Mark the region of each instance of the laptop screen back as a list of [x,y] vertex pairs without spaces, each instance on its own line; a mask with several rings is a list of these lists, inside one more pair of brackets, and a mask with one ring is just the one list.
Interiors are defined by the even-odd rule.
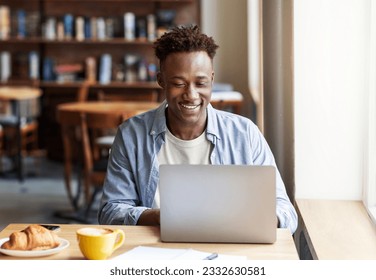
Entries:
[[276,239],[277,218],[276,213],[276,196],[275,167],[269,166],[223,165],[160,165],[160,181],[159,185],[160,195],[160,205],[161,239],[165,242],[194,242],[245,243],[273,243]]

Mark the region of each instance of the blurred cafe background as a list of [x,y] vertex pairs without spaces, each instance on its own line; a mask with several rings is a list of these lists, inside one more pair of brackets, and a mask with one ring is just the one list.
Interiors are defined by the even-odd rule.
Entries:
[[155,80],[158,66],[151,44],[162,34],[177,25],[198,24],[203,32],[213,37],[220,47],[214,60],[215,76],[212,99],[214,107],[245,116],[255,122],[265,136],[274,154],[289,196],[294,203],[300,199],[356,201],[362,205],[364,215],[375,221],[376,197],[376,178],[374,154],[376,150],[376,104],[374,94],[376,87],[376,20],[375,3],[371,0],[322,1],[310,0],[234,0],[94,0],[0,0],[0,230],[13,223],[97,223],[96,215],[109,147],[118,124],[130,117],[156,107],[165,98]]

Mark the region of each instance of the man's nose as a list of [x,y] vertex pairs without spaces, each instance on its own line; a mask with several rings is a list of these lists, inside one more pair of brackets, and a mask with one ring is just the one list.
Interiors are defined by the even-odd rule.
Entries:
[[195,86],[193,85],[189,85],[187,88],[186,93],[187,97],[191,99],[195,99],[199,97],[199,94]]

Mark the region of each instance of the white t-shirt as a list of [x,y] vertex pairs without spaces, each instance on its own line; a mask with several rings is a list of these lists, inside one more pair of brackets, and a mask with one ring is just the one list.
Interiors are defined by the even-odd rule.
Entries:
[[[165,141],[164,146],[163,144],[160,151],[158,154],[158,160],[159,164],[210,164],[209,158],[212,147],[211,142],[206,139],[206,135],[205,131],[198,137],[192,140],[183,140],[176,137],[167,129]],[[153,204],[153,208],[160,208],[159,190],[158,186],[157,188]]]

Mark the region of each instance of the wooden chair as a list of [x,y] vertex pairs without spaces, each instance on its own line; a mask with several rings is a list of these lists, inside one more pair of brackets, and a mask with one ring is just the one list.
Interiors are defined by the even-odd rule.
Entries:
[[79,102],[83,102],[88,100],[90,86],[92,85],[92,82],[88,81],[84,81],[80,87],[79,88],[77,92],[77,101]]
[[[69,112],[67,113],[63,111],[59,115],[62,139],[64,151],[64,180],[67,193],[69,199],[71,203],[75,210],[79,210],[79,202],[81,194],[81,166],[83,161],[82,158],[83,158],[80,147],[81,147],[81,133],[80,129],[81,121],[81,117],[79,113],[73,113]],[[73,174],[73,170],[75,166],[77,166],[78,172],[78,181],[77,188],[76,192],[73,191],[72,182]]]
[[[38,149],[38,131],[39,127],[38,122],[36,118],[32,118],[34,119],[27,120],[22,124],[21,129],[22,143],[22,147],[23,153],[26,153],[31,150],[33,151],[37,151]],[[23,81],[22,82],[14,81],[15,80],[8,82],[8,85],[13,86],[24,86],[32,88],[39,88],[39,81],[35,80],[31,80],[27,82]],[[10,130],[13,129],[9,127],[10,131],[6,131],[5,134],[9,135],[11,133],[16,133]]]
[[[40,149],[38,136],[39,130],[39,124],[37,119],[35,116],[31,118],[25,118],[21,121],[21,125],[22,126],[18,127],[12,124],[9,124],[3,127],[3,155],[10,157],[14,157],[18,154],[17,137],[18,129],[20,129],[21,143],[21,153],[23,157],[28,156],[33,157],[38,168],[40,164],[40,158],[45,156],[45,150]],[[32,89],[39,87],[39,82],[31,80],[32,81],[26,82],[11,81],[8,83],[9,87],[24,87]],[[36,103],[30,106],[36,106]]]
[[97,195],[102,189],[107,168],[108,155],[96,157],[95,159],[93,150],[95,145],[95,137],[90,137],[93,135],[97,135],[97,133],[107,129],[112,129],[116,130],[119,125],[123,122],[123,115],[119,114],[101,114],[89,113],[83,114],[80,115],[81,124],[80,124],[82,135],[82,144],[84,167],[84,188],[87,205],[87,214],[89,213]]
[[[94,95],[95,100],[102,101],[114,101],[149,102],[157,102],[158,98],[158,92],[154,90],[135,92],[130,92],[126,94],[112,90],[113,91],[106,91],[100,88]],[[102,151],[110,146],[114,137],[114,129],[107,129],[103,131],[99,131],[92,135],[93,139],[93,153],[95,158],[99,157]],[[79,97],[87,99],[89,95],[84,85],[80,90]]]
[[4,143],[3,139],[4,137],[3,128],[0,124],[0,172],[4,171],[3,170],[3,163],[4,147]]
[[[58,106],[57,113],[57,119],[60,125],[63,145],[64,149],[64,175],[65,183],[68,195],[75,209],[75,213],[63,213],[58,215],[63,218],[72,219],[83,222],[90,222],[88,215],[83,213],[85,209],[89,209],[85,213],[89,213],[91,206],[95,199],[96,194],[101,190],[107,165],[107,157],[94,158],[92,151],[94,146],[94,136],[98,130],[101,131],[107,129],[117,129],[123,120],[144,111],[144,106],[152,108],[157,105],[153,103],[140,105],[140,107],[133,103],[128,107],[126,102],[121,103],[115,102],[93,102],[85,103],[77,102],[72,104],[62,104]],[[72,180],[74,176],[73,167],[77,169],[79,174],[78,187],[82,181],[83,187],[72,188]],[[85,204],[82,204],[82,194],[84,194]],[[82,166],[84,172],[80,172]]]
[[[23,156],[32,155],[36,154],[37,151],[39,151],[38,138],[38,121],[32,120],[21,125],[21,142],[22,152]],[[13,127],[4,127],[4,133],[7,139],[8,149],[7,147],[7,152],[9,156],[15,155],[17,153],[17,149],[16,140],[15,140],[18,127],[11,126]]]
[[[80,126],[81,124],[81,117],[79,113],[61,112],[59,116],[59,121],[61,129],[62,140],[64,149],[64,177],[65,187],[70,201],[75,210],[78,210],[80,207],[79,203],[81,195],[81,171],[83,163],[83,156],[78,147],[81,147],[82,135]],[[85,82],[78,88],[77,95],[77,102],[83,102],[87,100],[90,82]],[[76,192],[73,191],[72,182],[74,175],[73,169],[77,170],[77,175],[78,179]]]

